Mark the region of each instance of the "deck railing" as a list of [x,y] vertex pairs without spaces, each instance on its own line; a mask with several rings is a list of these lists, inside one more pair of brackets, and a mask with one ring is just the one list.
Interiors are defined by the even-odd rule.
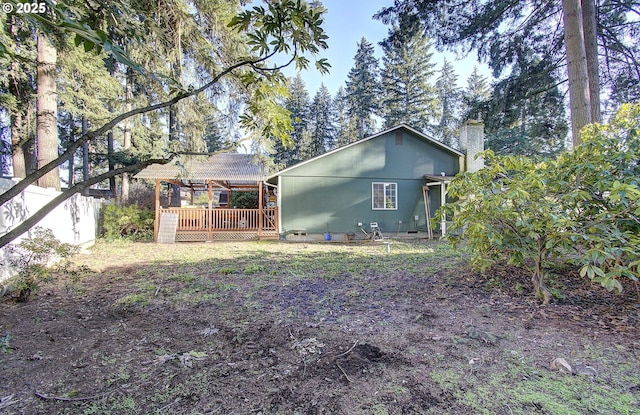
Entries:
[[162,208],[159,213],[178,213],[178,218],[177,231],[277,231],[277,207],[266,207],[262,209],[240,209],[236,208],[232,209],[220,208],[211,209],[205,208],[193,208],[186,207],[182,208]]

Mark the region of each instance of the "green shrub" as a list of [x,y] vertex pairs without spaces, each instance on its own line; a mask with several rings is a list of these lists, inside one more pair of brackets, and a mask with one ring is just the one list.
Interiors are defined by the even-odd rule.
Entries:
[[547,303],[551,298],[551,293],[545,284],[545,271],[554,260],[579,266],[580,273],[610,290],[623,290],[619,278],[627,278],[637,282],[640,275],[640,140],[640,105],[624,105],[608,125],[590,125],[582,131],[583,144],[550,160],[538,162],[523,156],[497,156],[490,151],[484,153],[486,167],[477,172],[463,174],[454,179],[449,188],[449,196],[457,201],[445,205],[437,215],[445,212],[453,217],[448,236],[455,246],[463,242],[472,252],[472,263],[482,269],[499,260],[530,268],[535,292]]
[[230,206],[233,207],[250,209],[254,209],[258,208],[259,196],[257,192],[233,192],[231,195]]
[[153,236],[154,226],[154,212],[146,208],[141,208],[136,205],[123,206],[123,205],[110,204],[105,206],[101,210],[101,220],[103,232],[103,237],[107,239],[121,239],[123,238],[135,240],[150,240]]
[[40,284],[52,278],[52,270],[50,266],[52,261],[58,259],[64,260],[78,252],[78,247],[70,244],[60,242],[50,229],[35,227],[31,236],[22,240],[17,246],[13,247],[10,263],[17,271],[17,275],[10,280],[11,287],[8,291],[19,301],[26,301],[39,290]]

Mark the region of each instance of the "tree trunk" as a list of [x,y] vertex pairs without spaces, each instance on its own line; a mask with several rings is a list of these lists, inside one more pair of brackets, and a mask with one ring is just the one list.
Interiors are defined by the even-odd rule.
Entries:
[[545,242],[543,238],[538,238],[537,245],[537,256],[535,262],[535,267],[532,279],[536,296],[542,299],[544,305],[550,304],[549,303],[551,299],[551,294],[547,288],[544,279],[544,273],[542,269],[542,262],[545,255]]
[[[169,106],[169,141],[179,141],[179,127],[177,110],[178,112],[177,104]],[[170,202],[170,206],[175,207],[181,207],[181,197],[180,186],[175,184],[170,184],[171,193]],[[172,65],[172,71],[175,79],[179,79],[181,74],[181,67],[180,58],[178,55],[177,61],[179,62]]]
[[[28,115],[19,108],[11,112],[10,119],[12,154],[13,177],[20,178],[25,178],[27,173],[26,168],[26,164],[24,150],[22,145],[26,138],[25,117]],[[9,82],[10,86],[14,82]]]
[[[12,154],[13,177],[20,178],[25,178],[27,174],[27,170],[23,145],[28,141],[28,132],[26,127],[31,90],[31,88],[27,89],[23,82],[20,81],[20,62],[16,59],[12,59],[10,64],[7,87],[10,95],[16,99],[16,107],[11,110],[10,115],[10,123]],[[9,31],[13,39],[17,38],[17,28],[15,22],[16,15],[10,16]]]
[[[83,177],[83,181],[88,181],[90,173],[89,164],[89,142],[84,142],[82,148],[82,159],[83,163],[82,167]],[[81,127],[83,136],[87,135],[88,129],[88,123],[87,119],[83,115]],[[83,188],[83,194],[87,195],[89,187],[85,187],[87,188]]]
[[[37,143],[37,169],[58,158],[57,104],[55,77],[55,69],[57,57],[56,50],[43,33],[39,33],[37,40],[37,131],[36,139]],[[38,186],[47,188],[51,187],[60,190],[60,179],[58,169],[54,169],[38,180]]]
[[586,57],[587,71],[589,83],[589,93],[591,109],[591,122],[601,122],[601,114],[599,76],[598,43],[597,42],[597,24],[596,5],[595,0],[581,0],[585,50]]
[[[127,68],[125,84],[126,111],[130,111],[132,107],[133,93],[132,85],[133,81],[133,71],[131,68]],[[129,201],[129,177],[128,173],[123,173],[121,180],[121,205],[127,205]],[[127,119],[124,124],[123,135],[123,150],[126,151],[131,148],[131,139],[132,123],[131,119]]]
[[[114,144],[114,139],[113,130],[110,130],[107,135],[107,148],[108,170],[110,171],[115,169],[115,164],[113,160]],[[109,178],[109,193],[111,198],[115,198],[117,193],[116,186],[116,179],[114,175]]]
[[587,64],[582,19],[582,14],[580,0],[563,0],[562,4],[563,8],[565,43],[567,55],[567,66],[569,82],[570,114],[571,112],[572,137],[573,145],[575,146],[581,143],[580,130],[585,126],[591,122],[591,108]]
[[[68,187],[71,188],[74,184],[74,177],[75,163],[74,156],[69,158],[68,177]],[[75,121],[74,116],[70,113],[69,120],[69,144],[72,144],[75,140]]]

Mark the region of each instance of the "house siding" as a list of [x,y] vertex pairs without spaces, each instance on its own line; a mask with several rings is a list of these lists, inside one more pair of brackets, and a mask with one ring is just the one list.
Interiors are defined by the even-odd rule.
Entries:
[[[459,155],[441,148],[435,144],[416,136],[406,129],[399,129],[333,152],[281,172],[279,182],[281,217],[281,231],[285,232],[303,229],[310,233],[337,232],[359,232],[359,221],[367,231],[371,222],[378,222],[384,232],[391,232],[424,229],[426,224],[422,187],[425,183],[423,174],[454,175],[459,171]],[[372,182],[384,182],[397,183],[398,205],[396,210],[372,210]],[[440,204],[440,195],[430,191],[430,202],[433,213]],[[417,222],[413,219],[416,215],[421,219]]]

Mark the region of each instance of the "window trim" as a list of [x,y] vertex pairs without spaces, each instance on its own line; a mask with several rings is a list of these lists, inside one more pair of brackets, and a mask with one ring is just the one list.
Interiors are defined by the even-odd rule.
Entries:
[[[398,187],[397,182],[372,182],[371,191],[371,206],[372,210],[398,210]],[[393,207],[376,207],[375,202],[375,189],[376,185],[383,185],[382,189],[385,199],[387,194],[387,190],[389,187],[393,187],[394,194],[395,198],[393,205]]]

